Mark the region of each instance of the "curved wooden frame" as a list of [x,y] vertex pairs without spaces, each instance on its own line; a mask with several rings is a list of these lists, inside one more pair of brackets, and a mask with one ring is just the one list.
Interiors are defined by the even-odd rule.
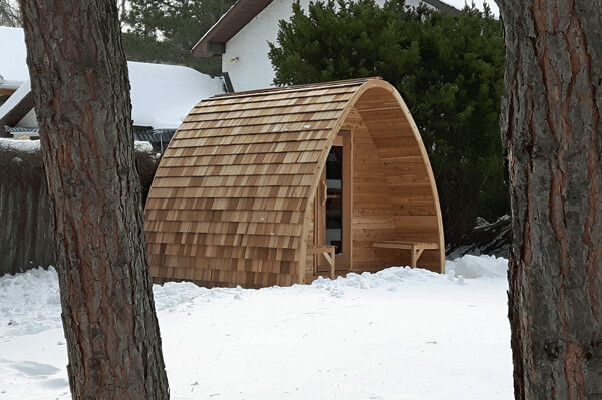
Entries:
[[[149,193],[145,213],[151,273],[157,282],[172,280],[189,280],[205,286],[235,286],[256,287],[302,283],[311,279],[307,249],[313,217],[312,206],[328,154],[339,131],[352,131],[354,167],[353,184],[353,260],[344,268],[348,271],[378,270],[391,265],[409,265],[410,255],[404,246],[408,243],[423,244],[419,265],[442,273],[444,262],[444,241],[437,190],[427,154],[415,124],[405,103],[394,87],[378,78],[371,78],[220,95],[200,102],[185,119],[164,155]],[[385,241],[399,243],[398,247],[383,248],[377,244]]]

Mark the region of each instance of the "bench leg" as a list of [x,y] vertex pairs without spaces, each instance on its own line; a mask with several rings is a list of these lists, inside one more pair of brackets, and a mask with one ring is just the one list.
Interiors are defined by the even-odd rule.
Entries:
[[330,267],[330,278],[333,279],[334,279],[335,275],[335,261],[334,252],[330,253],[324,252],[326,253],[322,253],[324,257],[328,263]]
[[411,252],[411,266],[412,268],[416,268],[416,265],[417,261],[421,255],[424,250],[423,248],[418,247],[414,245],[412,245]]

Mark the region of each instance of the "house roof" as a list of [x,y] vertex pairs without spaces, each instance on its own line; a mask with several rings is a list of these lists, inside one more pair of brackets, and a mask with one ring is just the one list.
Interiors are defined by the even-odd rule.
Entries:
[[19,122],[33,107],[33,98],[30,86],[29,81],[25,81],[0,107],[0,127],[6,126],[13,126]]
[[[192,49],[192,54],[201,57],[213,57],[221,55],[225,52],[225,44],[274,0],[238,0],[199,41]],[[438,0],[421,0],[425,3],[446,12],[455,13],[460,11],[449,5]]]
[[[135,125],[164,129],[176,129],[194,105],[202,99],[225,92],[223,79],[216,79],[190,68],[182,66],[132,62],[128,62],[128,67],[131,90],[132,116]],[[0,107],[0,136],[4,125],[14,126],[34,107],[29,80],[29,72],[26,62],[26,51],[23,29],[0,27]]]
[[442,11],[447,12],[451,14],[457,14],[461,12],[461,11],[450,5],[441,1],[437,0],[421,0],[425,3],[429,5]]
[[[182,122],[188,113],[199,100],[224,92],[223,80],[212,78],[188,67],[132,62],[128,62],[132,111],[131,115],[134,125],[165,129],[176,129]],[[12,126],[18,123],[33,107],[33,99],[28,79],[0,106],[0,126]]]
[[129,79],[131,88],[130,92],[132,107],[132,117],[134,125],[143,126],[149,126],[154,128],[175,129],[180,125],[190,110],[201,100],[225,92],[223,80],[211,77],[188,67],[134,62],[128,62]]
[[192,50],[193,54],[200,57],[212,57],[223,53],[225,44],[229,40],[235,35],[256,16],[272,2],[272,0],[238,0],[199,41]]

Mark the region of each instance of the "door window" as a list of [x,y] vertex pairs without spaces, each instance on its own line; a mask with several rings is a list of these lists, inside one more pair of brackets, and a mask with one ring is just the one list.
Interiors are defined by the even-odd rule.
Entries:
[[343,146],[332,146],[326,162],[326,179],[327,195],[325,207],[326,239],[326,245],[331,245],[336,247],[336,254],[343,254],[343,190]]

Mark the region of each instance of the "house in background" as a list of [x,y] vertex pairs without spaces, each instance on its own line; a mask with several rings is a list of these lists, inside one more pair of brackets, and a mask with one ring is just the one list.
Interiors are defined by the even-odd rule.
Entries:
[[[49,209],[46,186],[39,150],[39,141],[17,140],[12,138],[38,137],[38,129],[35,114],[27,64],[23,30],[19,28],[0,27],[0,130],[0,167],[3,173],[0,177],[0,225],[2,229],[0,244],[0,275],[22,271],[39,266],[54,265],[54,247],[52,219]],[[133,139],[153,142],[156,150],[163,152],[174,133],[193,107],[201,100],[225,92],[222,78],[215,79],[187,67],[132,62],[128,62],[134,133]],[[143,173],[145,169],[138,162],[138,171],[144,178],[143,188],[149,186],[153,177]],[[136,152],[148,160],[150,156],[147,150]]]
[[[179,66],[133,62],[128,62],[128,67],[131,90],[132,116],[135,139],[153,142],[159,147],[166,146],[176,130],[188,113],[200,100],[225,92],[223,78],[214,78],[187,67]],[[0,76],[0,137],[38,136],[38,131],[29,79],[23,30],[19,28],[0,27]]]
[[[289,20],[292,15],[292,0],[238,0],[200,40],[193,49],[193,54],[200,57],[222,57],[222,70],[231,81],[233,91],[241,91],[262,89],[272,86],[275,73],[268,57],[269,47],[268,42],[276,43],[279,20]],[[406,6],[417,6],[421,4],[444,11],[454,13],[458,10],[438,0],[406,0]],[[310,0],[300,0],[300,4],[304,9],[308,7]],[[375,0],[379,4],[384,4],[385,0]]]

